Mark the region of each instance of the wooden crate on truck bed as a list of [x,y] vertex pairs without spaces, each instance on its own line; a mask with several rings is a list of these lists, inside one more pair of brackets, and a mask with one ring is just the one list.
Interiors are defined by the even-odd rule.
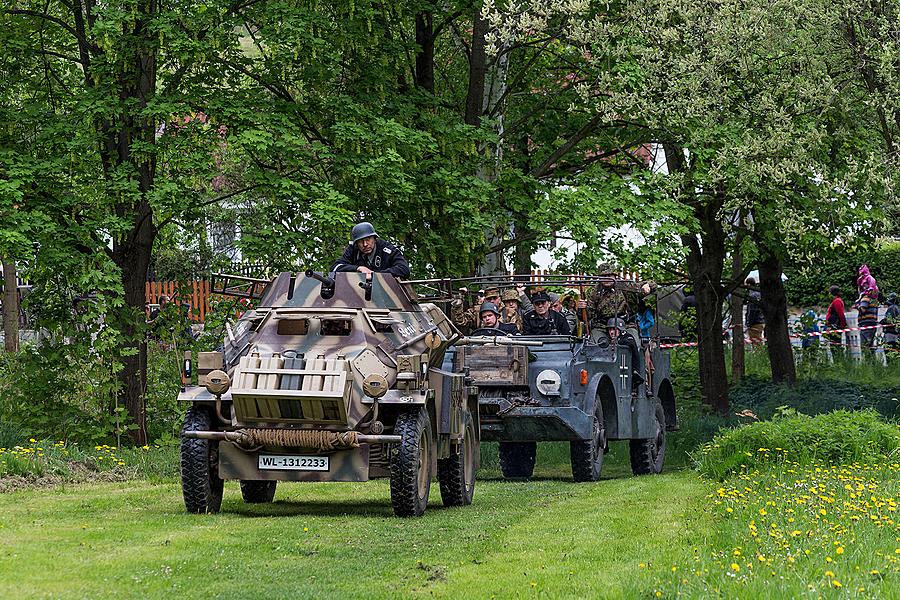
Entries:
[[512,346],[497,346],[485,345],[483,346],[466,346],[460,347],[455,356],[457,371],[469,368],[469,374],[475,384],[488,386],[499,385],[505,385],[528,386],[528,351],[526,347]]

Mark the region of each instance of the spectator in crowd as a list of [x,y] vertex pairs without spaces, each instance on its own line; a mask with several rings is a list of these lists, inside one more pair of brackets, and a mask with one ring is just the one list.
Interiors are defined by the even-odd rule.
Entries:
[[877,300],[878,294],[878,287],[875,278],[871,275],[869,267],[864,264],[859,267],[857,280],[858,294],[861,298],[862,295],[870,290],[874,290],[874,296]]
[[860,347],[864,350],[874,351],[876,328],[878,321],[879,303],[877,297],[877,292],[875,288],[869,288],[862,293],[860,297],[854,305],[858,312],[858,325],[861,329],[859,333],[860,335]]
[[801,349],[807,349],[817,347],[819,342],[819,336],[810,334],[821,332],[817,320],[817,316],[815,311],[811,309],[802,315],[800,319],[801,329],[801,333],[804,334],[801,340]]
[[895,350],[900,350],[900,343],[898,343],[898,335],[897,326],[900,325],[900,308],[897,303],[897,294],[892,292],[887,297],[887,308],[885,316],[881,321],[885,338],[885,347]]
[[[826,332],[836,330],[842,330],[847,328],[847,324],[845,314],[845,306],[841,296],[840,287],[833,285],[828,289],[833,298],[826,313],[825,322]],[[843,354],[842,333],[838,332],[826,333],[824,337],[832,347],[832,353],[837,352],[842,355]]]
[[752,277],[748,277],[745,282],[748,288],[751,288],[748,295],[746,315],[745,323],[750,341],[755,346],[764,343],[765,325],[765,319],[761,307],[761,293],[757,290],[753,289],[757,284],[756,280]]

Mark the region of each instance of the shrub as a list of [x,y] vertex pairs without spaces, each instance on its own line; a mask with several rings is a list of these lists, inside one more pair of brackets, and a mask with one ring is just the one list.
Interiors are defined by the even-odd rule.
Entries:
[[786,407],[769,421],[762,421],[721,432],[710,442],[702,446],[693,456],[698,472],[707,477],[721,479],[738,470],[766,465],[775,462],[791,461],[801,464],[823,463],[827,465],[838,465],[859,462],[876,463],[887,455],[897,453],[900,446],[900,428],[896,424],[884,422],[874,410],[851,411],[841,410],[815,416],[804,415]]

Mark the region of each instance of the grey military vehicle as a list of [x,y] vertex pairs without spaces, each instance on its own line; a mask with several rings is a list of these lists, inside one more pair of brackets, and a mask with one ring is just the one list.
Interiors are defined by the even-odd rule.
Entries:
[[[666,431],[676,428],[675,398],[670,370],[669,353],[654,343],[652,353],[653,366],[652,394],[647,394],[647,384],[632,388],[632,355],[625,345],[601,345],[585,334],[581,336],[512,336],[516,339],[541,341],[544,345],[535,347],[461,345],[449,350],[444,357],[444,370],[467,373],[478,389],[482,441],[499,441],[500,464],[504,477],[525,478],[532,476],[536,458],[536,442],[570,441],[571,469],[575,482],[595,481],[600,478],[604,455],[611,441],[628,440],[632,470],[636,474],[654,474],[662,471],[665,455]],[[545,276],[539,283],[543,285],[592,285],[595,279],[573,276],[550,279]],[[481,286],[510,287],[521,281],[492,278]],[[472,335],[491,335],[504,336],[499,330],[475,330]],[[429,285],[436,286],[453,280],[430,280]]]
[[188,512],[218,512],[226,479],[239,481],[244,501],[252,503],[272,502],[278,481],[365,481],[377,477],[389,477],[392,507],[397,516],[421,516],[427,505],[431,481],[436,472],[444,505],[466,505],[472,503],[480,443],[477,388],[468,384],[463,374],[442,369],[449,346],[463,338],[436,305],[417,301],[413,288],[387,274],[333,273],[330,278],[308,271],[304,274],[283,273],[271,281],[219,275],[215,291],[259,300],[228,330],[223,352],[201,354],[199,364],[200,386],[185,385],[178,399],[190,403],[182,430],[181,461],[183,497]]

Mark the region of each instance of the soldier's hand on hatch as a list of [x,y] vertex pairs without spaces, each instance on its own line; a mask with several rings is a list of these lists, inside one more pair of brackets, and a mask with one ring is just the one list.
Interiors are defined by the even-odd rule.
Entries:
[[641,293],[645,296],[649,295],[651,292],[651,288],[649,283],[644,283],[641,288]]
[[520,296],[524,295],[526,287],[524,283],[517,283],[515,287]]
[[364,274],[369,275],[373,273],[373,271],[367,267],[363,266],[358,266],[357,271]]

